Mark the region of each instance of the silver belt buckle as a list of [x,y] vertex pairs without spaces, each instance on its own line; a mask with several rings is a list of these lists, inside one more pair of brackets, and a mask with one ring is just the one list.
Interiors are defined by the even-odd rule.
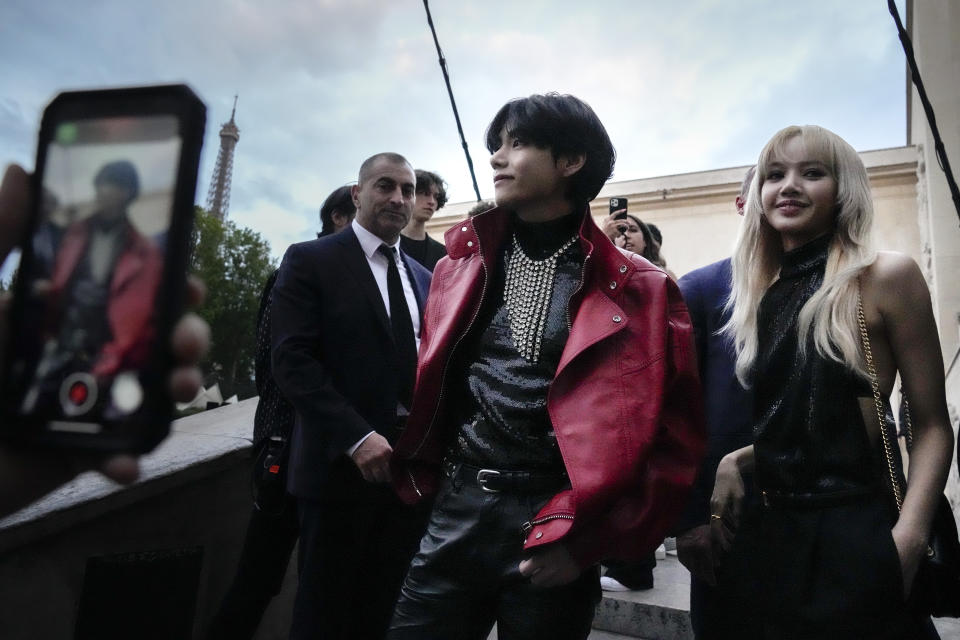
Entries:
[[483,491],[491,493],[497,493],[501,491],[487,486],[487,480],[501,476],[500,471],[488,469],[482,469],[477,472],[477,483]]

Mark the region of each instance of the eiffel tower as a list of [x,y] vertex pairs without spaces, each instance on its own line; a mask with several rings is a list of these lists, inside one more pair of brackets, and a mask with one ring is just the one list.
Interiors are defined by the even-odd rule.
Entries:
[[206,210],[221,220],[225,220],[229,207],[234,148],[239,140],[239,129],[236,125],[234,120],[238,95],[235,95],[233,109],[230,120],[221,126],[220,135],[221,142],[207,197]]

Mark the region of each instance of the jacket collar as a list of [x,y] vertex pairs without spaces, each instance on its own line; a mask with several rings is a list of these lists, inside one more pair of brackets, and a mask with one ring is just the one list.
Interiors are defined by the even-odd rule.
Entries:
[[[601,279],[604,290],[611,296],[615,294],[622,283],[645,262],[616,247],[598,227],[586,207],[579,231],[579,237],[585,260],[585,281]],[[509,212],[497,207],[456,224],[445,233],[445,244],[450,258],[454,260],[477,254],[482,256],[484,264],[489,266],[495,263],[499,249],[506,240],[510,230]]]

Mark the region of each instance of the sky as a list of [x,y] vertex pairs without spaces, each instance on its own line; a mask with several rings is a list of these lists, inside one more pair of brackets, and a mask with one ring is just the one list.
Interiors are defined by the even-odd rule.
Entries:
[[[3,0],[0,6],[0,160],[32,167],[41,112],[52,97],[65,89],[181,82],[188,83],[209,107],[196,200],[204,205],[217,156],[220,125],[229,119],[235,93],[240,95],[235,119],[241,134],[235,153],[229,218],[264,235],[278,260],[289,244],[311,238],[319,228],[318,207],[332,190],[355,179],[362,160],[382,150],[402,153],[418,168],[434,170],[446,179],[451,203],[476,199],[421,0],[52,0]],[[820,124],[838,133],[859,150],[902,146],[906,137],[905,62],[885,0],[807,0],[799,4],[769,0],[593,0],[434,0],[430,5],[482,197],[493,197],[492,175],[483,141],[486,126],[506,100],[551,91],[574,94],[590,104],[603,122],[618,152],[614,182],[750,164],[772,133],[789,124]]]

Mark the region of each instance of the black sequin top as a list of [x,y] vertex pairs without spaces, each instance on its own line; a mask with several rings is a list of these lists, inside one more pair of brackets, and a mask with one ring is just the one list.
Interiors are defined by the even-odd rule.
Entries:
[[875,461],[867,436],[857,396],[871,396],[869,383],[844,365],[817,353],[810,330],[806,358],[798,353],[798,315],[802,307],[819,288],[823,281],[830,236],[824,236],[787,253],[782,258],[780,277],[767,291],[760,305],[758,318],[759,348],[753,376],[755,392],[755,449],[756,479],[760,489],[774,493],[828,495],[860,494],[871,491],[877,482]]
[[[463,384],[460,391],[460,422],[448,453],[451,458],[476,466],[506,470],[563,471],[563,463],[547,410],[547,396],[569,334],[567,314],[570,297],[580,285],[583,257],[579,242],[573,242],[558,258],[539,359],[535,362],[525,360],[514,345],[507,306],[504,301],[504,265],[509,253],[509,244],[501,253],[492,287],[464,350],[461,372]],[[539,224],[527,224],[514,217],[514,231],[521,248],[527,256],[538,261],[556,252],[576,234],[583,216],[572,214],[561,219]]]

